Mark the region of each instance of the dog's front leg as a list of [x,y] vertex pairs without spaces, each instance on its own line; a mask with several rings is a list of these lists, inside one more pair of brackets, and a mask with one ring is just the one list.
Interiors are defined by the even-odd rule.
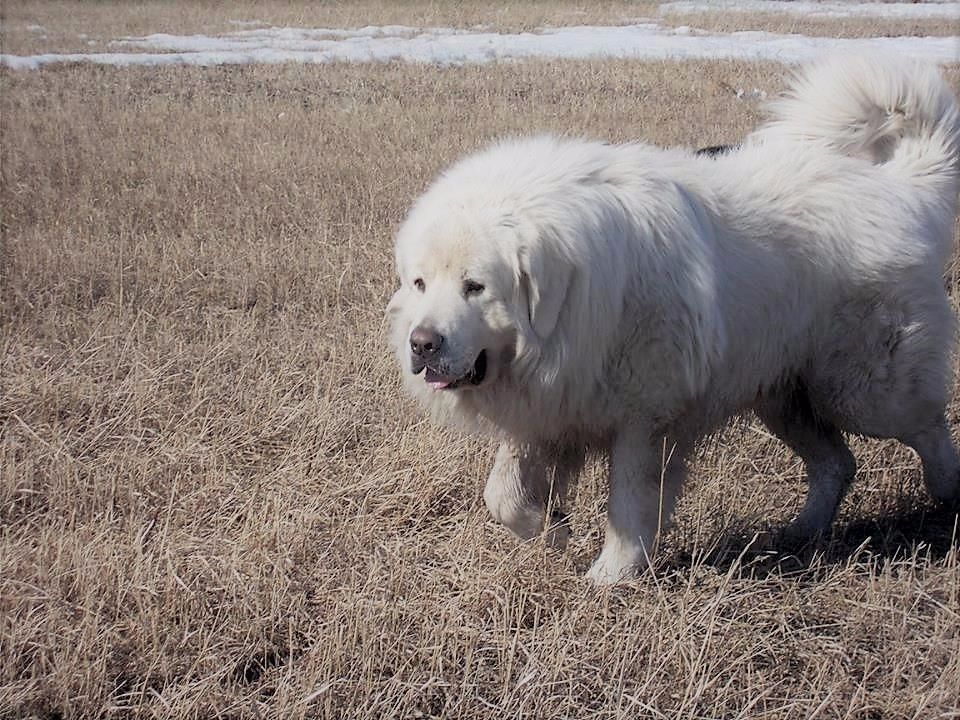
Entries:
[[[498,448],[495,461],[484,490],[484,501],[492,516],[523,540],[540,535],[546,529],[548,533],[547,540],[551,545],[563,547],[569,535],[569,529],[559,508],[570,480],[578,473],[583,464],[584,452],[582,448],[520,443],[505,440]],[[554,508],[548,525],[547,510]]]
[[647,567],[654,553],[656,540],[660,530],[668,521],[680,492],[684,471],[684,460],[679,450],[662,438],[651,438],[649,434],[639,429],[618,432],[611,449],[606,534],[603,548],[587,575],[596,584],[607,585],[635,577]]

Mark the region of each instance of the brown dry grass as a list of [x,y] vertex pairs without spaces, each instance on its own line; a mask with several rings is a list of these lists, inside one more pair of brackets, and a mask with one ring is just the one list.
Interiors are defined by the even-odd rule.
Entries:
[[960,35],[960,18],[953,20],[923,18],[902,20],[894,18],[874,17],[852,18],[806,17],[801,15],[773,12],[741,12],[726,10],[722,11],[688,13],[666,13],[659,16],[661,22],[666,25],[675,26],[683,25],[716,32],[731,32],[759,30],[773,33],[846,38],[898,36],[949,36]]
[[487,519],[479,494],[492,449],[487,442],[434,430],[403,400],[382,335],[382,308],[394,286],[390,237],[406,208],[440,167],[494,136],[542,130],[693,145],[736,139],[758,120],[757,105],[735,99],[730,87],[780,88],[780,68],[736,63],[603,63],[547,63],[443,69],[394,65],[369,66],[119,69],[74,66],[23,74],[2,72],[2,289],[0,439],[0,717],[327,718],[435,717],[930,718],[960,715],[960,567],[956,518],[930,507],[911,454],[885,443],[857,443],[860,473],[829,543],[799,559],[747,547],[754,533],[785,523],[802,496],[801,468],[758,427],[746,422],[705,449],[655,572],[630,585],[598,593],[581,576],[599,545],[603,498],[601,468],[592,465],[578,490],[572,547],[562,555],[535,543],[518,545]]
[[150,0],[136,3],[136,12],[121,12],[113,2],[79,3],[74,0],[54,0],[42,3],[19,0],[6,0],[0,8],[0,47],[4,53],[24,55],[46,52],[133,52],[136,48],[109,44],[116,39],[154,33],[218,35],[251,28],[236,22],[252,22],[281,27],[356,27],[391,24],[467,28],[482,26],[503,32],[533,31],[546,26],[621,24],[653,20],[667,26],[685,25],[718,32],[749,30],[837,37],[867,37],[907,35],[925,36],[960,35],[958,23],[940,19],[899,21],[880,17],[856,19],[807,18],[779,13],[709,12],[690,14],[660,14],[658,2],[625,0],[550,0],[506,4],[489,0],[415,0],[399,3],[394,0],[359,0],[348,3],[291,3],[242,0],[235,2],[195,2]]
[[546,25],[619,24],[636,17],[656,18],[658,2],[621,0],[555,0],[506,4],[492,0],[465,1],[461,0],[360,0],[348,3],[292,3],[243,0],[236,2],[162,2],[157,0],[138,2],[136,12],[118,12],[115,3],[80,4],[72,0],[55,0],[47,3],[6,1],[0,37],[6,53],[24,54],[50,51],[67,52],[90,52],[89,40],[97,41],[96,51],[125,52],[123,47],[105,47],[105,43],[123,36],[140,36],[152,33],[204,33],[217,34],[246,29],[231,22],[259,22],[267,25],[319,27],[354,27],[395,24],[423,27],[435,26],[465,28],[482,25],[504,31],[532,30]]

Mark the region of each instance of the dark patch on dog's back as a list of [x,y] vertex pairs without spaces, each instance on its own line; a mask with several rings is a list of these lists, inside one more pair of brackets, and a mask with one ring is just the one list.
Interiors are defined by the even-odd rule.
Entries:
[[726,155],[734,150],[739,146],[733,145],[716,145],[700,148],[695,151],[695,155],[702,156],[716,157],[722,155]]

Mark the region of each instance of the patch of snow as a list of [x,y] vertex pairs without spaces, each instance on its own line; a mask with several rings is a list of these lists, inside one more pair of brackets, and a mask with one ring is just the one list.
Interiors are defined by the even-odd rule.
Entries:
[[921,19],[951,19],[960,21],[960,2],[915,3],[885,2],[813,2],[801,0],[717,0],[709,2],[701,1],[667,2],[660,6],[660,14],[691,14],[709,12],[760,12],[777,13],[819,18],[868,18]]
[[765,100],[767,96],[766,91],[758,88],[754,88],[751,90],[745,90],[742,88],[738,88],[735,93],[737,98],[743,100]]
[[113,41],[110,45],[141,48],[159,51],[184,52],[241,52],[267,49],[271,50],[307,52],[314,51],[321,52],[330,48],[332,40],[383,38],[401,39],[413,37],[422,33],[449,34],[464,32],[446,28],[437,28],[425,30],[404,26],[367,26],[359,29],[313,28],[273,28],[239,31],[223,36],[154,34],[142,37],[129,37]]
[[809,61],[825,53],[876,51],[939,63],[960,62],[960,37],[923,37],[833,38],[778,34],[756,31],[713,33],[685,27],[669,28],[648,22],[624,26],[591,26],[544,28],[534,32],[506,33],[400,26],[371,26],[350,30],[326,28],[267,28],[235,32],[223,36],[155,34],[137,38],[124,38],[113,43],[128,48],[144,48],[153,52],[50,54],[26,56],[0,55],[0,65],[18,69],[35,69],[51,63],[84,62],[112,65],[211,65],[294,62],[303,63],[399,61],[448,65],[543,58],[563,59],[620,58],[639,60],[720,59],[767,60],[789,63]]

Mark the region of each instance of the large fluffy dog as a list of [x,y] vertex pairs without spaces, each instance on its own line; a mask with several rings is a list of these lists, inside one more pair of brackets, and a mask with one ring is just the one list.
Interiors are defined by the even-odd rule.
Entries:
[[897,59],[851,58],[828,61],[803,71],[773,108],[773,119],[732,152],[699,158],[688,151],[541,137],[503,142],[458,163],[440,177],[416,203],[395,239],[400,287],[389,304],[395,346],[408,390],[441,422],[487,431],[502,440],[483,496],[493,516],[523,538],[543,531],[552,499],[580,469],[587,444],[610,453],[606,541],[589,574],[596,582],[612,582],[641,570],[680,492],[685,460],[698,439],[734,415],[752,409],[806,464],[809,486],[806,503],[789,531],[802,539],[827,530],[856,467],[843,433],[898,439],[918,451],[929,492],[944,503],[960,501],[960,463],[944,419],[954,323],[943,285],[942,272],[951,250],[960,172],[960,110],[936,70]]

